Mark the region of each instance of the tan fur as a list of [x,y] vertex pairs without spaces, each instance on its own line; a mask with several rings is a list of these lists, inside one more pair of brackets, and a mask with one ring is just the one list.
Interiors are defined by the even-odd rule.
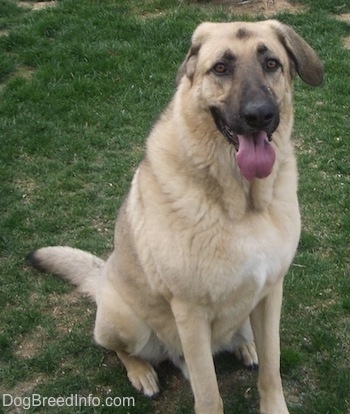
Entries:
[[[250,323],[253,327],[260,367],[258,383],[261,400],[261,413],[284,414],[289,412],[283,396],[279,367],[279,325],[283,278],[294,256],[299,239],[300,223],[297,195],[297,176],[296,163],[290,138],[293,116],[291,83],[295,72],[308,83],[318,85],[322,80],[322,66],[313,50],[291,29],[275,21],[255,23],[204,23],[195,30],[190,50],[178,74],[178,87],[173,99],[154,127],[148,139],[146,154],[134,177],[130,191],[118,215],[115,232],[115,249],[106,264],[86,256],[85,252],[57,247],[40,249],[32,255],[33,262],[39,267],[65,276],[78,285],[82,285],[86,276],[91,281],[95,277],[99,282],[84,289],[97,300],[95,335],[96,342],[118,353],[127,370],[129,379],[136,388],[151,396],[159,392],[157,375],[151,364],[166,358],[172,359],[190,380],[195,399],[196,414],[222,414],[223,406],[218,389],[212,355],[221,350],[233,350],[249,366],[257,362]],[[236,147],[229,144],[217,127],[209,108],[214,106],[238,120],[244,87],[254,96],[255,90],[276,101],[280,118],[278,128],[272,133],[272,144],[277,156],[272,171],[266,178],[249,181],[243,178],[236,162]],[[234,56],[232,76],[223,78],[213,73],[213,64],[231,51]],[[282,69],[270,72],[263,68],[261,59],[265,56],[262,44],[280,61]]]

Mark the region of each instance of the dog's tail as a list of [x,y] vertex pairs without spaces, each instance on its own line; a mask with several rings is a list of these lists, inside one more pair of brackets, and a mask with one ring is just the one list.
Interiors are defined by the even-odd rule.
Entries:
[[102,270],[105,264],[103,260],[87,252],[77,249],[65,246],[54,246],[41,248],[29,254],[27,258],[32,266],[39,270],[49,272],[61,276],[78,287],[79,291],[88,294],[92,299],[96,300],[96,293],[102,274]]

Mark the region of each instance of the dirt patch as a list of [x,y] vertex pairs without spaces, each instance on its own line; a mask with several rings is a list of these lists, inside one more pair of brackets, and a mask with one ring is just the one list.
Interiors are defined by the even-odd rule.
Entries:
[[[6,388],[6,385],[0,388],[0,394],[9,394],[15,397],[19,396],[21,397],[32,394],[37,386],[43,383],[48,379],[43,375],[39,375],[34,379],[27,381],[19,382],[16,386],[10,389]],[[18,407],[12,406],[6,409],[6,414],[19,413],[25,412]]]
[[275,14],[284,12],[296,14],[305,12],[307,10],[304,6],[296,4],[292,4],[285,0],[252,0],[248,1],[242,0],[212,0],[211,4],[219,4],[227,8],[232,14],[237,15],[257,16],[262,15],[268,17],[275,15]]
[[108,227],[108,224],[100,218],[93,218],[92,221],[92,226],[100,233],[108,233],[112,230]]
[[175,412],[180,399],[185,404],[192,404],[193,397],[191,392],[191,388],[189,383],[178,369],[169,361],[164,361],[157,369],[159,380],[161,387],[161,393],[159,398],[153,400],[152,405],[154,414],[172,414]]
[[[17,189],[21,192],[22,196],[22,201],[25,203],[29,203],[31,202],[31,198],[30,196],[37,186],[36,182],[34,180],[26,178],[22,178],[24,179],[16,179],[15,181],[15,185]],[[27,73],[25,76],[21,76],[28,79],[31,75]]]
[[34,11],[40,10],[48,8],[56,7],[57,6],[57,2],[55,1],[39,2],[21,1],[18,6],[30,9]]
[[[16,69],[13,73],[9,74],[7,78],[2,82],[0,84],[0,92],[3,90],[8,80],[18,77],[21,78],[28,80],[31,78],[34,72],[34,69],[32,68],[21,66],[20,66],[16,68]],[[1,33],[0,35],[1,37]]]
[[15,77],[21,77],[25,79],[30,79],[35,71],[34,68],[23,66],[18,66],[16,70],[12,76]]
[[[343,13],[345,14],[340,14],[335,16],[336,19],[343,22],[350,23],[350,13]],[[348,50],[350,50],[350,36],[348,36],[343,38],[343,47]]]
[[166,12],[164,11],[158,11],[154,12],[145,12],[141,14],[140,18],[145,21],[146,20],[152,19],[155,18],[162,17],[166,15]]
[[[93,315],[94,312],[93,305],[85,307],[82,303],[83,301],[82,295],[76,290],[72,290],[70,293],[59,295],[55,293],[51,294],[47,297],[47,305],[44,309],[44,311],[51,315],[56,332],[56,334],[61,336],[69,334],[79,322],[81,310],[80,309],[84,306],[84,317]],[[46,329],[38,325],[32,332],[19,338],[17,347],[13,353],[18,357],[24,359],[31,359],[39,355],[42,351],[52,339]],[[35,293],[30,297],[30,301],[35,303],[40,301]],[[80,312],[76,312],[78,309]]]
[[350,23],[350,13],[346,13],[342,14],[335,16],[337,20]]
[[350,37],[347,37],[343,39],[343,46],[345,49],[350,50]]
[[78,325],[81,318],[88,320],[88,317],[92,317],[95,312],[94,304],[91,302],[75,289],[74,288],[71,292],[61,295],[54,293],[49,295],[47,301],[48,305],[46,311],[53,317],[53,321],[57,334],[61,336],[68,334]]
[[25,359],[31,359],[38,355],[41,351],[43,344],[48,341],[48,335],[46,331],[42,327],[38,326],[33,333],[23,338],[20,343],[15,350],[14,353],[17,357]]

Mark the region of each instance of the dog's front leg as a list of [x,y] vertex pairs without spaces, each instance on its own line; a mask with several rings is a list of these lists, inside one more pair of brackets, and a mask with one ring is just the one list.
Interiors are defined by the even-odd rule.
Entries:
[[174,298],[171,303],[172,310],[175,318],[181,342],[183,352],[189,373],[192,388],[195,400],[195,410],[196,414],[223,414],[223,404],[219,393],[212,353],[211,348],[211,325],[205,308],[196,305],[184,303],[184,302]]
[[289,414],[284,398],[280,373],[280,352],[279,327],[283,287],[283,277],[276,285],[275,285],[267,296],[263,298],[253,311],[250,317],[258,355],[259,363],[258,386],[260,397],[260,410],[262,414]]

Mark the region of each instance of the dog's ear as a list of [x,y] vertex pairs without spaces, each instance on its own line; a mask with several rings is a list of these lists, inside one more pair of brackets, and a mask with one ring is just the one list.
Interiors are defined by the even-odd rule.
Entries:
[[204,22],[199,25],[195,30],[192,36],[191,46],[184,61],[181,65],[177,73],[176,80],[176,84],[178,85],[185,74],[192,83],[195,72],[199,53],[201,46],[209,36],[215,25],[215,23],[208,22]]
[[192,83],[197,61],[197,57],[200,49],[200,44],[195,45],[193,43],[184,61],[179,68],[177,73],[176,80],[176,85],[180,85],[179,84],[182,78],[186,75],[190,80]]
[[272,26],[276,32],[279,39],[285,48],[298,74],[303,81],[313,86],[319,86],[323,80],[323,65],[316,53],[292,28],[277,21],[271,21]]

